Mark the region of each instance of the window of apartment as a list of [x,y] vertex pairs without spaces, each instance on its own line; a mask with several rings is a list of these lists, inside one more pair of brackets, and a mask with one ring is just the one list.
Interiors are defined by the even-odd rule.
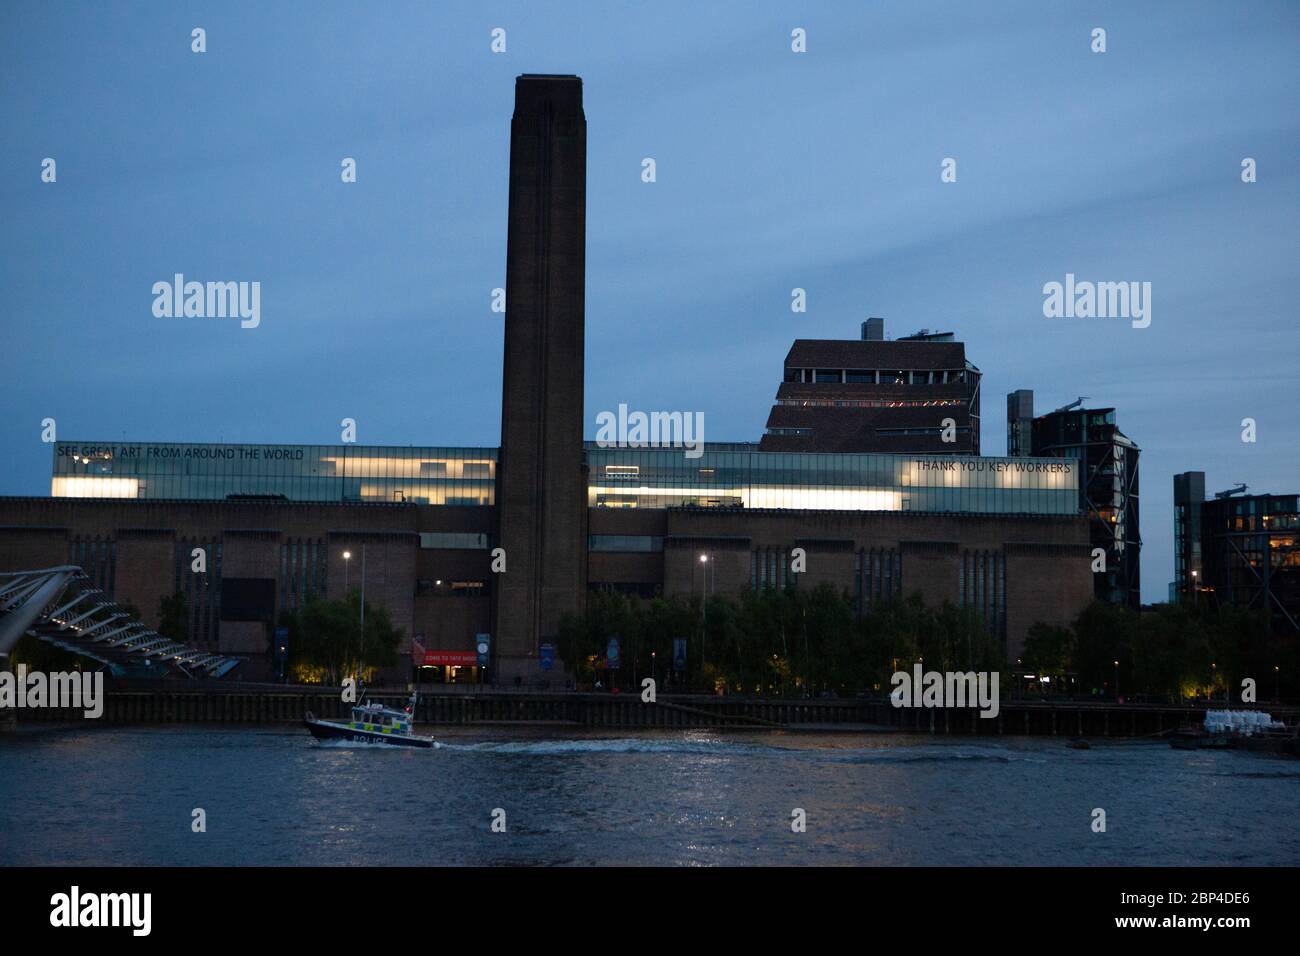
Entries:
[[751,587],[756,591],[767,589],[781,590],[785,588],[790,560],[789,552],[783,549],[761,548],[751,552]]
[[860,615],[877,602],[889,602],[899,596],[902,586],[900,553],[894,549],[870,549],[858,551],[855,558],[855,568],[857,607]]
[[482,550],[488,548],[488,535],[484,533],[460,532],[421,532],[420,537],[420,549],[463,549]]
[[597,496],[597,507],[606,508],[633,508],[638,507],[638,497],[630,495],[612,495],[602,494]]
[[842,381],[842,374],[840,369],[817,369],[815,372],[815,382],[820,383],[838,383]]
[[589,535],[589,550],[601,552],[663,552],[663,538],[659,536],[619,535]]
[[662,584],[655,582],[590,582],[587,590],[611,593],[615,593],[644,598],[650,598],[662,596]]
[[996,636],[1004,637],[1006,624],[1006,572],[1004,555],[996,552],[982,551],[964,551],[959,571],[959,595],[962,606],[973,608],[983,619],[990,632]]

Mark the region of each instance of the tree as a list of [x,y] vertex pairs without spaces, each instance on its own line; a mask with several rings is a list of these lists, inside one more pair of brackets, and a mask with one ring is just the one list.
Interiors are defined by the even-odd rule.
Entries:
[[[1126,607],[1094,600],[1082,610],[1074,626],[1075,637],[1074,668],[1078,673],[1082,689],[1099,692],[1105,686],[1113,692],[1117,669],[1115,662],[1120,661],[1119,671],[1121,676],[1131,667],[1130,652],[1135,642],[1136,614]],[[1129,685],[1129,693],[1139,690],[1136,686]]]
[[1133,691],[1160,696],[1176,701],[1189,689],[1212,682],[1216,664],[1204,616],[1182,605],[1168,604],[1158,606],[1142,615],[1135,630],[1135,639],[1130,650],[1132,665],[1130,683]]
[[806,659],[803,671],[810,681],[809,691],[838,689],[842,692],[849,689],[855,665],[848,652],[850,648],[848,636],[853,627],[853,612],[846,595],[828,583],[824,582],[810,590],[800,589],[797,593],[807,634]]
[[1114,683],[1118,663],[1121,690],[1128,695],[1147,694],[1174,700],[1206,693],[1240,693],[1242,678],[1255,677],[1258,694],[1268,693],[1267,679],[1273,677],[1273,693],[1281,692],[1281,664],[1268,663],[1270,658],[1281,656],[1269,645],[1267,617],[1261,612],[1225,606],[1217,609],[1176,604],[1159,604],[1138,615],[1127,607],[1094,602],[1081,612],[1071,629],[1035,623],[1028,633],[1022,659],[1028,669],[1051,675],[1070,670],[1078,672],[1083,689],[1095,691]]
[[[828,689],[851,694],[869,688],[887,693],[891,675],[921,662],[926,669],[945,671],[1000,671],[1006,666],[1004,644],[975,609],[946,602],[930,608],[916,592],[857,612],[848,595],[825,583],[813,588],[764,589],[740,594],[644,599],[611,592],[592,592],[585,613],[563,620],[557,646],[565,665],[582,683],[600,679],[629,688],[656,663],[656,677],[668,678],[674,638],[689,638],[687,686],[751,694],[809,694]],[[1239,693],[1242,677],[1254,677],[1260,699],[1289,690],[1300,667],[1298,642],[1268,638],[1268,618],[1258,611],[1162,605],[1138,615],[1126,607],[1094,601],[1068,626],[1038,622],[1028,630],[1021,662],[1030,672],[1050,676],[1058,687],[1069,673],[1077,674],[1083,692],[1113,688],[1118,660],[1122,691],[1178,698],[1213,685]],[[622,668],[615,672],[596,672],[612,635],[622,637]]]
[[381,606],[365,605],[365,627],[364,642],[360,636],[360,597],[354,592],[345,599],[329,600],[311,595],[298,613],[282,617],[282,625],[290,628],[290,663],[295,666],[321,671],[326,683],[338,684],[356,672],[358,653],[364,647],[363,669],[394,666],[397,662],[397,650],[402,638],[402,631],[393,629],[388,611]]
[[919,592],[888,602],[877,602],[858,625],[865,635],[866,656],[869,669],[867,683],[888,688],[892,674],[901,669],[908,669],[923,657],[922,636],[927,627],[926,609]]
[[188,625],[187,604],[185,596],[182,592],[178,591],[169,597],[162,597],[160,601],[158,634],[181,643],[186,642],[188,635]]
[[1063,682],[1066,673],[1072,669],[1075,639],[1071,628],[1037,622],[1027,632],[1021,660],[1025,669],[1039,675],[1046,676],[1059,685]]

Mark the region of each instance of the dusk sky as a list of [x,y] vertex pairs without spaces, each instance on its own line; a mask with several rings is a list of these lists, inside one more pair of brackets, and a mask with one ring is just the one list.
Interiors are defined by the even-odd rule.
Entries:
[[[1033,388],[1039,414],[1086,395],[1091,406],[1115,406],[1121,429],[1142,447],[1143,599],[1164,600],[1172,573],[1172,474],[1203,469],[1209,492],[1244,481],[1255,494],[1300,492],[1296,290],[1300,245],[1300,3],[1034,3],[611,4],[5,3],[0,9],[0,283],[4,296],[0,495],[49,495],[52,449],[41,441],[41,419],[55,418],[60,440],[339,443],[341,418],[356,418],[361,444],[494,446],[499,442],[503,316],[490,310],[492,289],[505,285],[507,169],[515,76],[525,72],[581,75],[588,125],[586,423],[608,408],[703,411],[708,441],[758,440],[793,338],[855,338],[866,316],[884,316],[889,338],[926,328],[954,331],[982,373],[982,451],[1005,453],[1005,393]],[[153,316],[151,286],[178,273],[192,279],[261,282],[261,323]],[[1044,318],[1042,286],[1070,273],[1082,280],[1151,282],[1151,320]],[[357,183],[340,182],[342,158],[357,159]],[[191,53],[192,28],[206,29],[207,53]],[[790,311],[794,287],[807,289],[807,313]],[[808,53],[791,52],[793,28],[806,29]],[[940,162],[956,159],[957,182],[940,182]],[[490,51],[492,28],[506,29],[506,53]],[[57,182],[41,182],[43,158],[57,160]],[[1242,442],[1242,419],[1257,421],[1258,441]],[[641,182],[644,157],[656,160],[657,182]],[[1256,160],[1257,183],[1242,183],[1244,158]],[[1095,27],[1106,29],[1106,53],[1090,50]]]

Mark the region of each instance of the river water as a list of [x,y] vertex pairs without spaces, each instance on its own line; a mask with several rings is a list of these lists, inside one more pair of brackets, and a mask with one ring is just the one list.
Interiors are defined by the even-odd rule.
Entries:
[[[0,864],[575,865],[1294,865],[1300,862],[1300,761],[1239,752],[1179,751],[1159,743],[1095,742],[1092,750],[1069,750],[1062,739],[1005,737],[997,740],[837,733],[577,732],[547,728],[434,729],[441,745],[427,751],[321,746],[302,729],[24,727],[0,741]],[[1093,832],[1094,807],[1106,811],[1106,832]],[[806,814],[806,832],[791,830],[796,807]],[[193,832],[194,809],[205,811],[206,832]]]

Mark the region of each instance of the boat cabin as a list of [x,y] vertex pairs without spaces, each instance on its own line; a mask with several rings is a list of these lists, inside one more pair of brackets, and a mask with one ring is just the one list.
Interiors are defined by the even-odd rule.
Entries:
[[409,734],[411,730],[411,719],[409,714],[392,710],[377,704],[369,704],[352,708],[351,728],[355,729],[383,733]]

